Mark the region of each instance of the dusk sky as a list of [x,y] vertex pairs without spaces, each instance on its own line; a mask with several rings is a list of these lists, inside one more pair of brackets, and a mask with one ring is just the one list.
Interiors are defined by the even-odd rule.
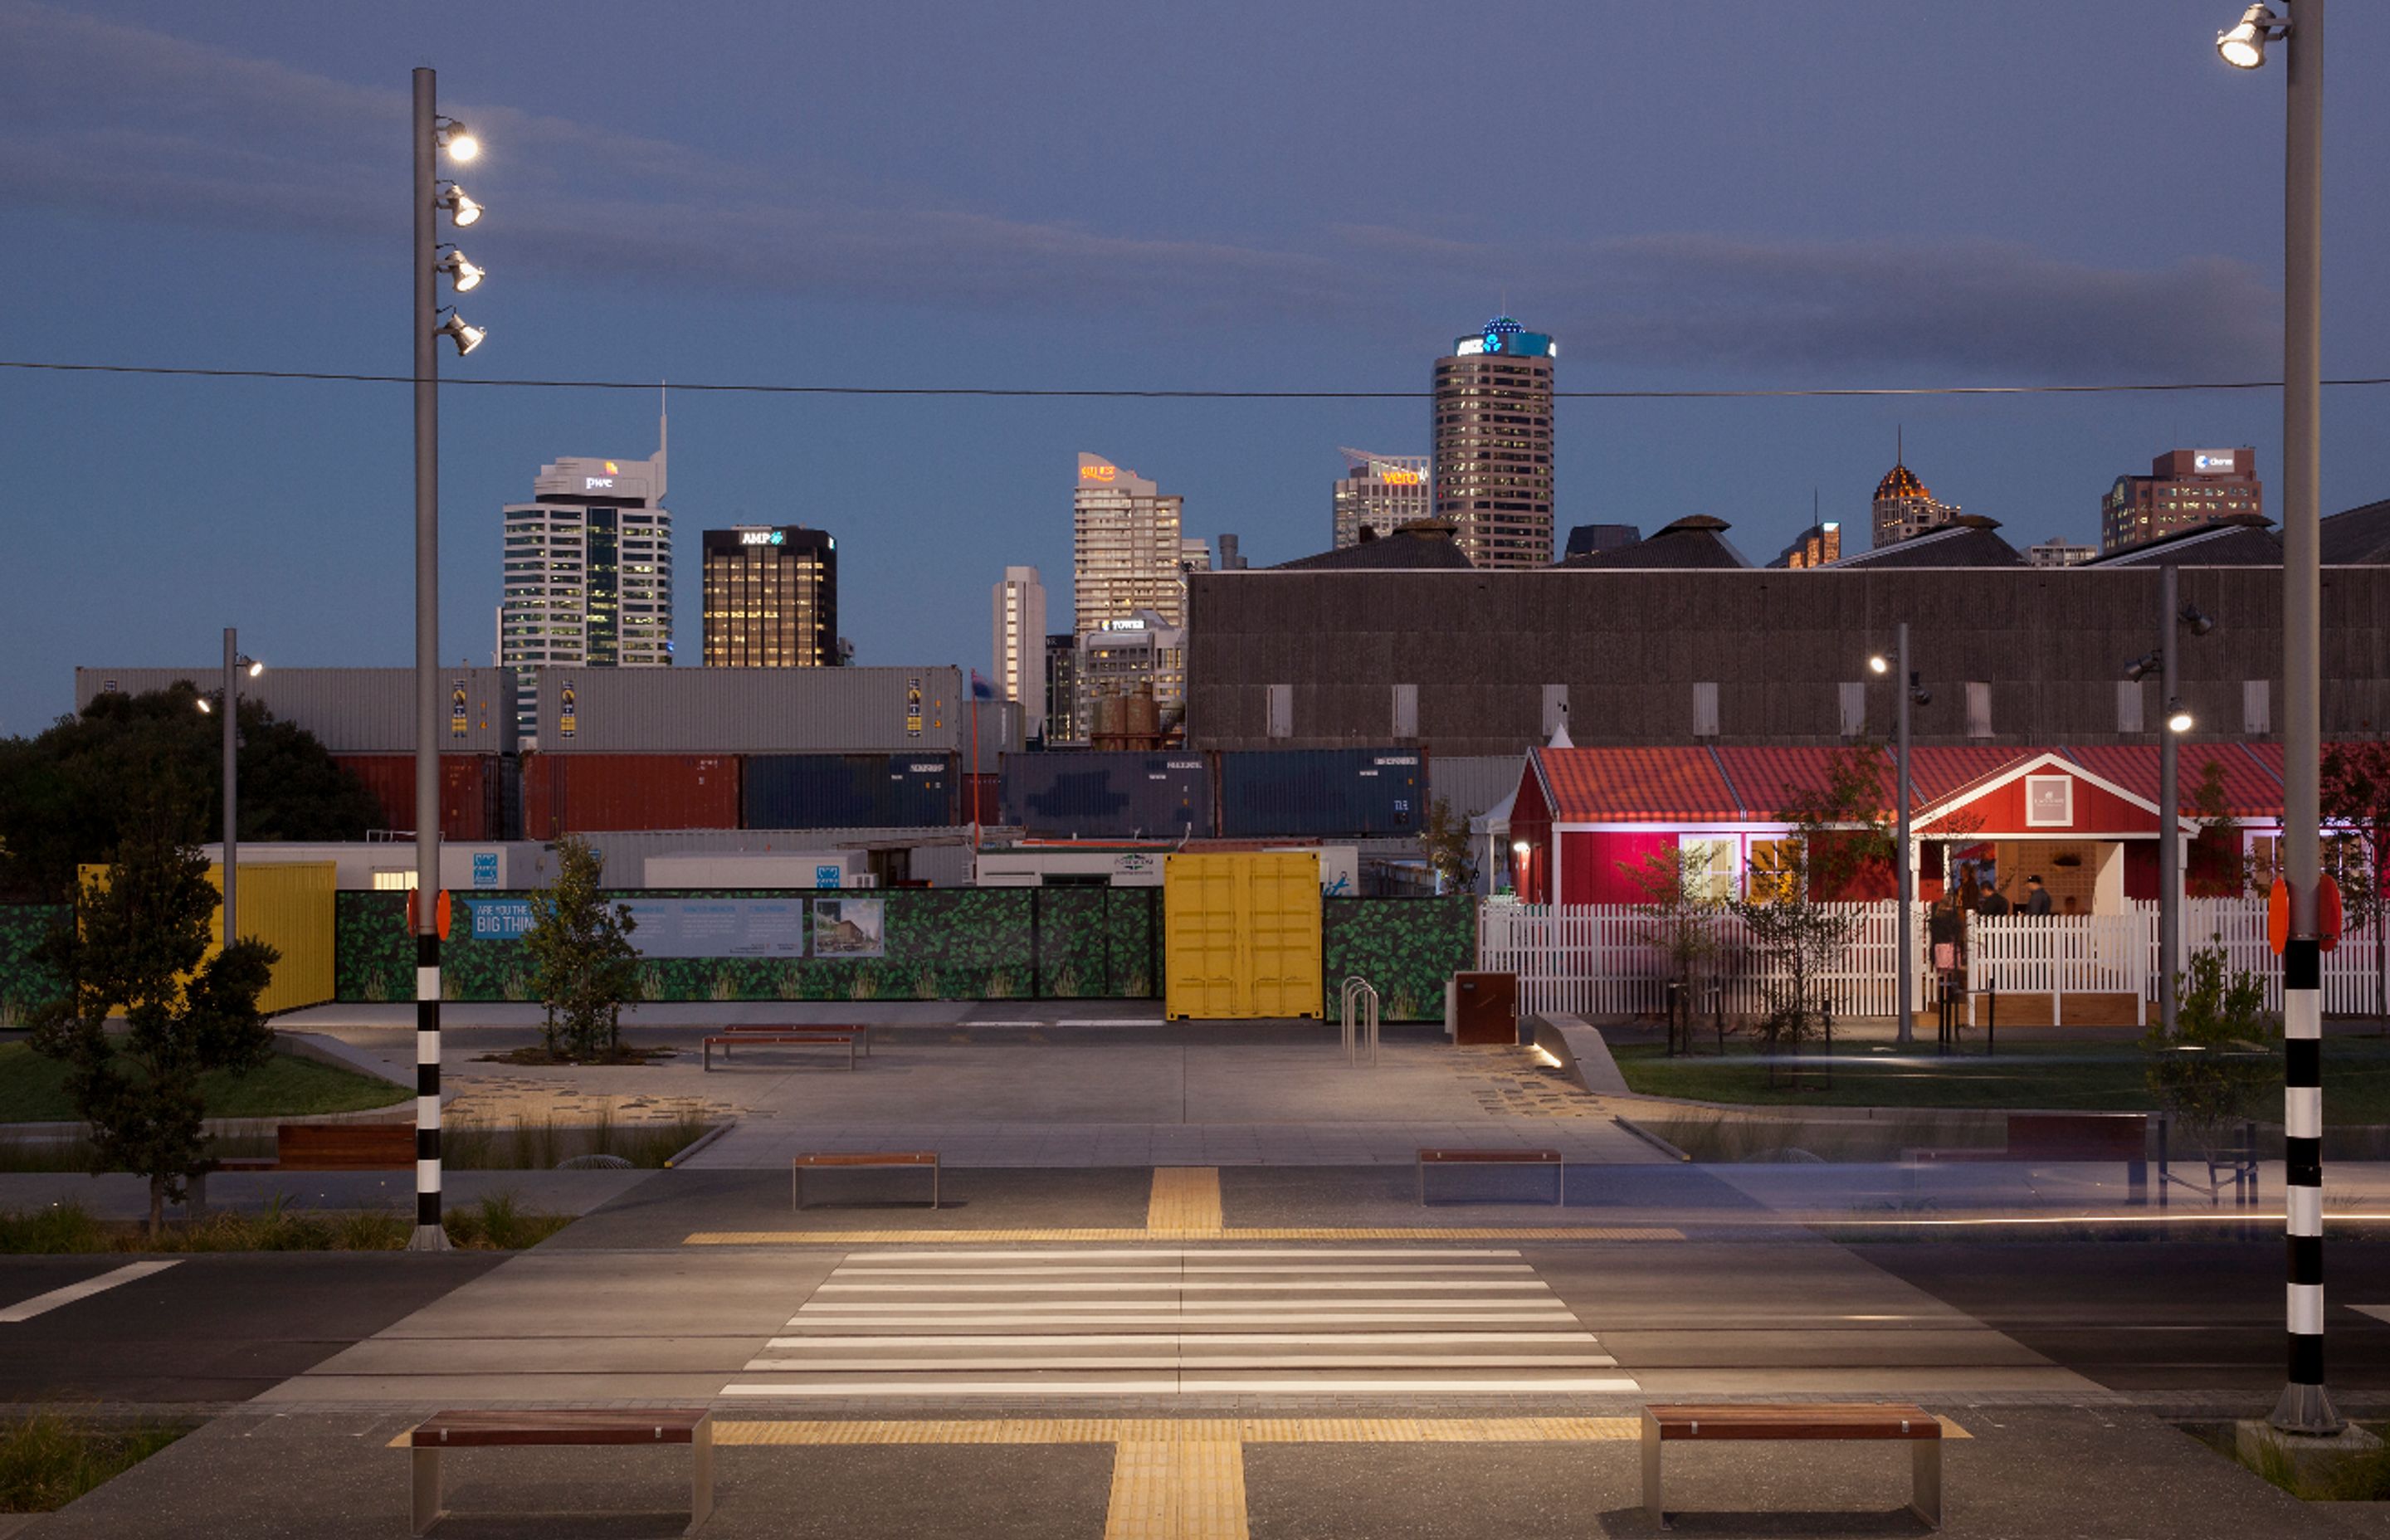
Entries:
[[[463,306],[491,340],[448,377],[918,387],[1416,391],[1423,399],[1332,402],[1069,401],[673,395],[679,655],[698,656],[697,532],[735,522],[805,522],[839,537],[842,624],[863,663],[988,666],[988,590],[1008,562],[1037,564],[1066,623],[1074,456],[1095,452],[1185,495],[1188,533],[1237,533],[1257,566],[1325,548],[1338,445],[1425,454],[1432,358],[1500,309],[1559,339],[1561,391],[2244,380],[2279,372],[2283,71],[2229,71],[2212,46],[2235,0],[1604,4],[816,5],[0,4],[0,193],[8,207],[9,360],[398,373],[409,367],[407,72],[438,67],[443,109],[479,131],[486,153],[457,177],[490,212],[460,242],[490,278]],[[205,663],[232,622],[251,653],[288,666],[411,661],[411,422],[405,386],[77,375],[0,370],[13,666],[0,675],[0,733],[31,733],[71,708],[73,666]],[[1867,500],[1905,428],[1908,462],[1940,497],[1999,520],[2011,542],[2095,537],[2101,493],[2169,447],[2252,444],[2278,511],[2280,397],[2278,393],[1561,403],[1557,417],[1559,525],[1716,515],[1759,563],[1821,509],[1863,545]],[[443,392],[443,656],[491,661],[503,506],[559,456],[646,456],[655,448],[656,393],[456,387]],[[2384,6],[2334,7],[2326,89],[2325,376],[2390,374],[2390,291],[2378,281],[2390,127],[2372,89],[2390,56]],[[2381,448],[2390,388],[2326,391],[2323,511],[2390,495]]]

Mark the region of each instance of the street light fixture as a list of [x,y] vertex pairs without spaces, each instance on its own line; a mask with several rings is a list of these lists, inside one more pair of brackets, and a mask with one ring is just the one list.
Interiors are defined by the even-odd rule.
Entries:
[[2186,734],[2194,728],[2194,718],[2178,700],[2168,702],[2165,725],[2169,732],[2176,735]]
[[480,286],[485,276],[484,271],[468,259],[453,245],[443,249],[446,253],[438,263],[440,269],[451,275],[453,287],[458,294],[469,292]]
[[2282,41],[2286,80],[2283,348],[2283,872],[2288,924],[2282,952],[2289,1350],[2287,1383],[2269,1421],[2286,1432],[2329,1436],[2345,1426],[2324,1388],[2321,1252],[2319,828],[2320,735],[2319,479],[2319,475],[2321,153],[2324,0],[2290,0],[2291,19],[2258,3],[2217,38],[2218,55],[2236,69],[2252,70],[2265,63],[2267,44]]
[[439,215],[444,211],[459,229],[478,224],[482,206],[436,174],[442,152],[459,164],[478,159],[480,142],[464,124],[437,113],[435,71],[418,67],[412,75],[412,245],[414,343],[416,674],[415,780],[417,816],[416,989],[417,1009],[417,1221],[409,1251],[443,1251],[450,1248],[443,1225],[440,1094],[440,938],[438,932],[439,848],[438,456],[438,340],[445,336],[462,357],[482,344],[487,331],[438,306],[438,276],[445,271],[460,294],[479,288],[482,271],[437,240]]
[[469,197],[454,183],[442,183],[435,199],[437,206],[447,211],[457,228],[468,228],[478,223],[483,212],[482,205]]
[[2178,738],[2194,728],[2194,719],[2180,699],[2177,657],[2179,631],[2204,637],[2215,630],[2217,622],[2195,606],[2178,600],[2178,570],[2170,563],[2161,567],[2159,601],[2160,644],[2126,666],[2125,678],[2136,684],[2155,674],[2163,704],[2159,771],[2159,1027],[2171,1039],[2177,1029],[2183,917],[2181,853],[2178,823],[2180,815]]
[[2288,26],[2266,4],[2250,5],[2237,24],[2218,34],[2217,45],[2218,53],[2226,63],[2239,69],[2253,70],[2264,65],[2266,45],[2269,40],[2288,34]]

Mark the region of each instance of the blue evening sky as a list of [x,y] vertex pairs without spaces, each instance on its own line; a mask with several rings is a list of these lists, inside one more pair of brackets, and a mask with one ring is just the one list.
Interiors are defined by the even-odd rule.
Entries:
[[[459,177],[490,212],[462,244],[491,276],[465,310],[493,335],[449,376],[832,384],[1425,391],[1434,353],[1500,308],[1561,339],[1563,390],[2247,379],[2278,370],[2282,71],[2229,71],[2211,47],[2231,0],[1481,4],[642,4],[0,3],[0,171],[9,359],[405,373],[408,364],[406,85],[413,66],[439,67],[443,108],[482,131],[488,153]],[[225,623],[277,663],[399,664],[411,658],[411,430],[405,387],[0,373],[11,667],[0,674],[0,733],[30,733],[70,707],[73,665],[205,662]],[[1239,533],[1256,564],[1323,548],[1339,444],[1424,454],[1426,403],[915,400],[678,394],[671,426],[682,657],[697,654],[696,531],[738,521],[804,521],[840,538],[842,625],[865,663],[988,663],[988,587],[1012,561],[1039,565],[1065,623],[1073,456],[1091,450],[1185,494],[1189,533]],[[1560,524],[1718,515],[1762,561],[1822,507],[1861,543],[1868,498],[1905,426],[1908,462],[1941,496],[1999,520],[2013,540],[2094,539],[2100,494],[2169,446],[2256,444],[2271,507],[2280,476],[2278,393],[1562,404],[1558,419]],[[488,661],[499,586],[499,511],[551,457],[651,453],[655,394],[458,388],[444,392],[443,655]],[[2326,373],[2390,373],[2390,291],[2374,282],[2390,126],[2369,95],[2390,53],[2390,14],[2344,4],[2332,14],[2326,177]],[[2377,449],[2390,389],[2327,392],[2324,510],[2390,494]]]

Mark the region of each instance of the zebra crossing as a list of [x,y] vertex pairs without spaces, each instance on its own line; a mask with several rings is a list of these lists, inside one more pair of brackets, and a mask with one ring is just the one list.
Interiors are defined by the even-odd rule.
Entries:
[[1171,1248],[869,1251],[850,1252],[722,1394],[766,1397],[1062,1395],[1632,1392],[1638,1389],[1516,1250],[1210,1245]]

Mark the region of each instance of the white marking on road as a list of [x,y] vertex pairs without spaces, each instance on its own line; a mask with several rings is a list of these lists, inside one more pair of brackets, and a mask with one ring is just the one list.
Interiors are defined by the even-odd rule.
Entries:
[[1189,1264],[1167,1264],[1152,1266],[1124,1264],[964,1267],[839,1267],[838,1276],[935,1277],[983,1277],[1085,1275],[1107,1276],[1154,1275],[1177,1276],[1221,1274],[1317,1275],[1456,1273],[1533,1273],[1532,1264],[1511,1263],[1290,1264],[1259,1264],[1218,1265]]
[[62,1306],[176,1266],[180,1259],[135,1263],[84,1281],[32,1297],[0,1313],[0,1323],[20,1323]]
[[893,1380],[777,1384],[727,1384],[723,1395],[794,1398],[834,1396],[1087,1395],[1264,1392],[1306,1394],[1391,1392],[1430,1392],[1452,1394],[1583,1393],[1630,1393],[1641,1388],[1632,1378],[1407,1379],[1343,1379],[1307,1376],[1294,1379],[1151,1379],[1067,1381],[1048,1380],[961,1381],[926,1377],[918,1381]]
[[1518,1250],[1426,1246],[1391,1248],[1331,1247],[1277,1248],[1209,1246],[1198,1248],[1149,1246],[1099,1250],[1058,1245],[1049,1248],[993,1250],[940,1248],[934,1251],[849,1251],[842,1256],[842,1272],[858,1263],[902,1262],[934,1264],[955,1260],[1024,1260],[1065,1263],[1109,1259],[1315,1258],[1322,1260],[1386,1257],[1418,1260],[1449,1257],[1520,1257]]
[[[912,1284],[885,1282],[859,1283],[824,1282],[816,1292],[940,1292],[944,1293],[1110,1292],[1138,1290],[1264,1291],[1283,1294],[1305,1292],[1304,1285],[1259,1281],[1203,1280],[1175,1278],[1155,1281],[962,1282]],[[1537,1279],[1342,1279],[1312,1286],[1312,1291],[1356,1290],[1413,1290],[1427,1282],[1465,1283],[1473,1290],[1511,1290],[1548,1291],[1548,1286]]]
[[819,1335],[784,1336],[772,1339],[765,1345],[778,1349],[874,1346],[899,1347],[979,1346],[1200,1344],[1394,1343],[1415,1345],[1465,1342],[1593,1342],[1592,1333],[1581,1331],[1432,1332],[1428,1331],[1346,1332],[1324,1339],[1299,1333],[1221,1333],[944,1334],[916,1336],[851,1336]]
[[1017,1310],[983,1315],[945,1314],[954,1307],[921,1307],[943,1312],[935,1315],[854,1314],[801,1315],[788,1323],[792,1327],[812,1324],[839,1327],[884,1326],[1005,1326],[1031,1320],[1038,1324],[1143,1325],[1332,1325],[1358,1320],[1370,1322],[1529,1324],[1575,1322],[1574,1314],[1563,1309],[1493,1313],[1457,1309],[1381,1312],[1357,1316],[1350,1310],[1306,1312],[1259,1310],[1227,1313],[1163,1311],[1145,1313],[1073,1309],[1031,1313]]
[[2386,1324],[2390,1324],[2390,1305],[2373,1305],[2353,1304],[2349,1308]]
[[897,1360],[876,1356],[838,1359],[758,1357],[745,1366],[748,1371],[794,1370],[814,1373],[856,1372],[881,1373],[902,1369],[961,1372],[1061,1369],[1189,1369],[1232,1370],[1294,1369],[1323,1367],[1346,1368],[1529,1367],[1547,1366],[1575,1367],[1616,1367],[1616,1361],[1608,1355],[1570,1354],[1455,1355],[1373,1354],[1363,1356],[1317,1352],[1274,1354],[1074,1356],[1039,1354],[1016,1358],[998,1355],[977,1355]]

